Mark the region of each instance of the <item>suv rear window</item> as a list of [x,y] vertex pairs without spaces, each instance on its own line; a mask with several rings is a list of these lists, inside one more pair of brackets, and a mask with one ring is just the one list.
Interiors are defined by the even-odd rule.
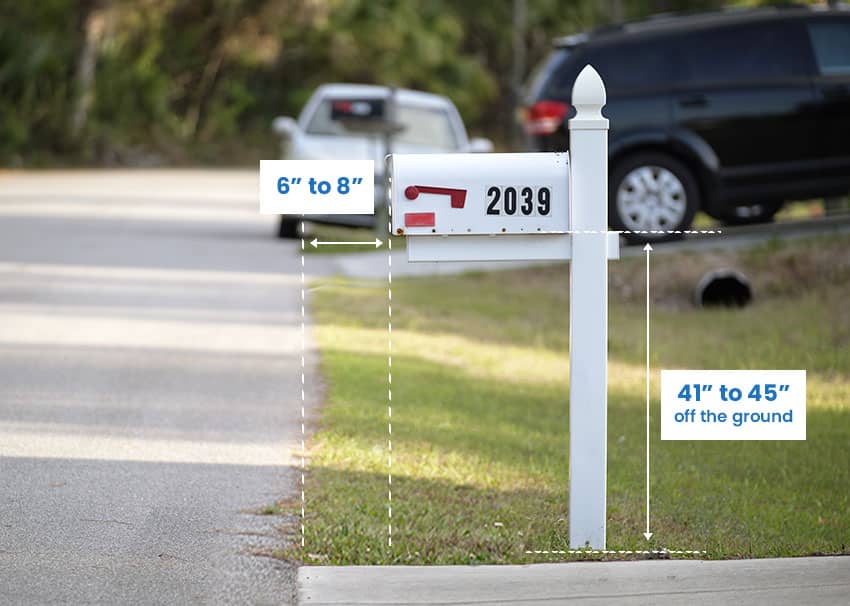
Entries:
[[850,74],[850,20],[834,22],[816,22],[808,25],[816,60],[821,74],[826,75],[835,75]]
[[572,50],[565,48],[556,48],[549,55],[536,69],[531,75],[526,93],[526,102],[530,104],[542,99],[553,100],[562,100],[570,97],[572,84],[577,74],[572,74],[573,69],[566,69],[570,64],[569,60]]
[[762,81],[807,76],[810,54],[802,25],[792,22],[777,22],[713,29],[693,32],[681,38],[682,77],[685,82],[703,84],[726,83],[752,83]]
[[586,62],[592,64],[600,74],[608,91],[614,93],[625,93],[648,89],[662,89],[670,87],[673,77],[673,54],[669,38],[649,41],[637,41],[613,45],[592,50],[588,54]]

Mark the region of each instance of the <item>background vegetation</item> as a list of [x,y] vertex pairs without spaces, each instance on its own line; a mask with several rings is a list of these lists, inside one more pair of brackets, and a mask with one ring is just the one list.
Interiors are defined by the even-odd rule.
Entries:
[[[89,164],[128,165],[220,163],[245,164],[276,154],[276,143],[268,128],[274,115],[295,115],[316,85],[329,81],[388,83],[446,94],[455,101],[471,129],[508,147],[514,127],[514,0],[486,2],[438,0],[113,0],[0,0],[0,165]],[[517,73],[522,81],[547,51],[552,37],[661,11],[711,8],[722,3],[718,0],[525,0],[522,34],[518,36],[522,59]]]

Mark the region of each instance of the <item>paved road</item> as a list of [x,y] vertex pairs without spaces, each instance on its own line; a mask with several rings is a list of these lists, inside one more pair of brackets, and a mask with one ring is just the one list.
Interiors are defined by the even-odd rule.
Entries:
[[293,601],[294,571],[279,561],[255,555],[284,545],[283,518],[257,515],[253,512],[283,496],[295,497],[300,435],[300,271],[296,243],[282,244],[271,237],[274,221],[256,214],[256,178],[252,172],[125,171],[102,173],[8,173],[0,175],[0,598],[1,604],[281,604]]
[[304,567],[298,570],[301,604],[315,606],[406,606],[533,606],[561,604],[594,606],[671,605],[681,604],[755,606],[797,606],[803,604],[845,606],[850,595],[850,557],[826,557],[731,561],[686,561],[680,560],[592,563],[579,562],[522,566],[350,567]]

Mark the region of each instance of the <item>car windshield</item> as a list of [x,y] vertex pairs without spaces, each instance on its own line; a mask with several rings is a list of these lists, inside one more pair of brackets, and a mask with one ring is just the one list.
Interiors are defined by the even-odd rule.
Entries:
[[[442,150],[454,150],[458,148],[457,138],[447,109],[398,104],[396,108],[396,121],[404,127],[394,135],[394,141],[407,144]],[[307,134],[343,136],[362,136],[362,131],[354,130],[347,127],[338,110],[341,104],[357,105],[363,101],[353,103],[349,100],[333,99],[325,99],[317,107],[306,129]],[[370,118],[382,111],[381,104],[372,106]]]

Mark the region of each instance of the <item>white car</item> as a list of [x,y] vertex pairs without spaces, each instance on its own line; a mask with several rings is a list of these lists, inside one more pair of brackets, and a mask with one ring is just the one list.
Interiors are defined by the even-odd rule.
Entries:
[[[325,84],[318,88],[304,107],[297,121],[289,117],[277,117],[272,124],[273,132],[282,138],[283,156],[289,159],[373,159],[375,163],[375,205],[376,213],[385,203],[384,158],[388,152],[403,153],[490,152],[494,148],[490,140],[479,138],[469,139],[463,122],[454,104],[447,97],[406,89],[394,89],[384,86],[356,84]],[[374,225],[376,215],[325,215],[305,217],[314,222],[366,227]],[[281,216],[279,237],[297,238],[300,218]]]

